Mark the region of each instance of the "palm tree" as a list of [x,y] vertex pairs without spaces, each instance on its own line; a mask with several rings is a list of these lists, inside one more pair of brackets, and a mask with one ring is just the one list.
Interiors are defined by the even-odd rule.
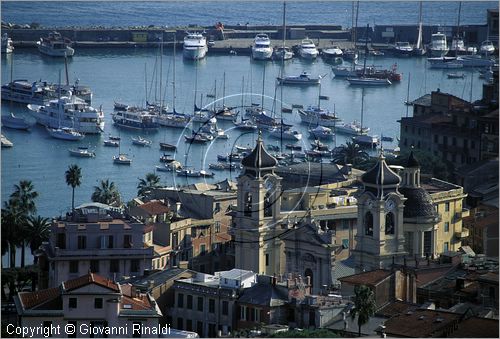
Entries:
[[68,169],[65,173],[65,177],[67,185],[72,187],[72,211],[74,214],[74,198],[75,188],[81,185],[81,177],[82,179],[81,169],[78,165],[74,164],[70,165]]
[[353,321],[358,314],[358,327],[359,329],[358,336],[361,337],[361,327],[369,321],[370,317],[374,315],[376,309],[376,305],[374,296],[374,292],[368,287],[364,285],[355,286],[354,292],[355,292],[354,304],[354,308],[350,312]]
[[94,191],[91,197],[92,201],[110,205],[115,206],[119,206],[121,203],[121,198],[120,194],[115,185],[112,181],[110,183],[109,178],[105,180],[101,180],[100,186],[94,186]]
[[19,213],[20,214],[11,220],[17,224],[17,232],[16,236],[20,239],[19,244],[21,248],[21,267],[25,267],[25,243],[28,239],[25,233],[25,227],[29,216],[36,212],[36,207],[35,200],[38,196],[38,192],[34,191],[34,187],[31,181],[27,180],[21,180],[19,184],[14,186],[14,192],[10,195],[11,207],[15,205]]
[[350,164],[354,165],[358,165],[370,159],[369,154],[361,148],[358,144],[348,141],[347,141],[345,145],[342,145],[339,149],[333,156],[333,162],[343,165]]
[[38,259],[35,255],[35,251],[41,246],[43,242],[48,241],[50,237],[50,227],[51,223],[49,218],[45,218],[40,216],[31,216],[28,220],[26,231],[27,236],[28,234],[28,239],[31,252],[34,257],[34,264],[36,264]]
[[2,256],[8,252],[6,251],[10,251],[9,261],[11,266],[9,267],[14,268],[16,263],[16,250],[18,246],[22,244],[21,237],[21,232],[19,232],[19,228],[22,223],[23,216],[18,205],[15,201],[11,199],[8,202],[4,202],[4,207],[1,211],[1,224],[2,246]]
[[147,173],[145,179],[139,179],[139,183],[137,187],[138,191],[138,195],[139,197],[143,197],[147,192],[152,190],[153,188],[160,187],[160,177],[153,173]]

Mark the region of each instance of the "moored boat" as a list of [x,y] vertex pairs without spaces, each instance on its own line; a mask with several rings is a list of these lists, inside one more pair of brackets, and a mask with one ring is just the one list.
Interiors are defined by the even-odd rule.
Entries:
[[1,147],[4,148],[9,148],[14,146],[12,142],[9,140],[2,134],[1,135]]
[[321,78],[320,76],[316,77],[312,77],[310,74],[305,71],[299,75],[292,75],[281,77],[277,77],[278,83],[285,85],[318,85],[320,82]]
[[431,35],[431,42],[428,47],[428,51],[430,52],[431,57],[443,57],[448,53],[449,49],[447,45],[446,35],[440,32]]
[[348,123],[341,123],[336,125],[334,130],[338,133],[348,134],[352,135],[365,134],[369,132],[370,128],[366,127],[361,128],[361,124],[356,120],[352,121],[354,122]]
[[184,58],[188,59],[197,60],[204,58],[208,50],[207,42],[205,37],[200,33],[189,33],[184,39],[183,50],[183,54]]
[[293,58],[293,53],[290,47],[285,46],[285,47],[280,46],[275,48],[273,52],[273,59],[276,60],[289,60]]
[[175,145],[163,142],[161,142],[159,143],[160,147],[160,150],[176,150],[177,146]]
[[328,109],[324,109],[317,106],[310,105],[305,109],[298,109],[300,120],[304,123],[314,126],[320,125],[326,127],[334,127],[340,120],[335,114],[330,112]]
[[413,53],[413,47],[408,43],[410,42],[396,42],[392,50],[393,54],[397,56],[406,57],[411,56]]
[[69,141],[78,141],[83,139],[85,135],[81,133],[72,128],[65,127],[59,128],[50,128],[48,127],[46,128],[49,134],[54,138]]
[[273,51],[270,46],[270,40],[267,34],[260,33],[258,34],[257,34],[254,40],[254,43],[252,47],[252,58],[256,60],[267,60],[271,59]]
[[133,129],[156,130],[159,128],[159,124],[157,120],[157,116],[147,111],[118,111],[113,113],[112,117],[114,124],[120,127],[125,128]]
[[319,52],[316,47],[316,46],[311,39],[307,38],[302,40],[300,45],[299,46],[299,54],[302,58],[310,60],[316,59],[317,55],[318,56]]
[[37,43],[39,51],[43,54],[51,56],[62,57],[69,57],[74,55],[74,49],[70,47],[72,42],[68,38],[64,38],[59,32],[54,32],[49,33],[48,37],[41,37]]
[[79,147],[75,149],[70,149],[68,150],[70,154],[70,155],[78,157],[84,157],[88,158],[95,157],[95,152],[91,151],[86,147]]
[[114,147],[118,147],[120,146],[120,142],[116,140],[107,139],[109,140],[104,140],[103,144],[105,145],[103,146]]
[[333,139],[334,135],[334,134],[331,129],[320,125],[317,126],[317,127],[313,129],[309,129],[310,137],[314,138],[315,139],[325,140],[329,140]]
[[2,127],[20,130],[27,130],[32,126],[23,118],[15,116],[12,112],[10,115],[2,115],[1,119]]
[[1,53],[4,54],[12,53],[14,49],[13,43],[11,38],[9,37],[8,37],[7,33],[3,33],[1,40]]
[[119,155],[115,156],[113,156],[113,161],[115,164],[124,165],[131,165],[132,160],[129,158],[128,158],[126,154],[120,153]]
[[390,80],[385,78],[379,79],[381,78],[365,77],[357,77],[355,78],[347,78],[347,82],[348,81],[350,85],[367,86],[387,86],[392,84]]
[[146,139],[141,136],[136,136],[138,137],[132,137],[132,143],[139,146],[150,146],[152,143],[152,141]]

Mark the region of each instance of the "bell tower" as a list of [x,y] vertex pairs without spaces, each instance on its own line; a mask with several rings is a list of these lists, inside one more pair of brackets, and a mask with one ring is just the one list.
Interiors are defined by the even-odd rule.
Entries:
[[281,177],[275,174],[274,170],[278,161],[266,151],[264,147],[260,132],[256,144],[252,152],[242,160],[243,170],[237,181],[238,192],[237,197],[237,209],[233,221],[233,226],[235,238],[235,244],[236,268],[251,270],[259,274],[276,275],[282,271],[281,244],[279,236],[282,232],[281,228],[275,226],[280,218],[281,192]]
[[402,179],[388,167],[382,150],[376,165],[362,176],[361,180],[364,186],[363,192],[358,200],[358,214],[356,239],[357,243],[354,252],[357,270],[364,271],[388,267],[392,262],[405,255],[404,248],[403,213],[405,197],[397,190]]

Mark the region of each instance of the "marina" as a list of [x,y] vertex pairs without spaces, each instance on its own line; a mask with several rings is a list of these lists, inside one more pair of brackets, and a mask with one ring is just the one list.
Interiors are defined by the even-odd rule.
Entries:
[[[176,101],[172,107],[173,50],[165,47],[162,55],[163,77],[162,92],[151,80],[159,77],[158,42],[142,48],[120,47],[121,41],[82,42],[78,35],[83,29],[69,36],[66,30],[58,30],[73,41],[74,55],[67,60],[70,79],[78,79],[92,90],[92,105],[103,112],[104,132],[85,135],[84,140],[71,143],[50,137],[44,127],[39,125],[25,103],[2,102],[2,115],[14,115],[32,125],[29,133],[8,129],[1,132],[16,146],[2,154],[2,201],[7,199],[10,186],[26,178],[32,180],[41,197],[38,203],[39,213],[48,216],[65,213],[69,207],[67,198],[71,193],[64,180],[64,170],[74,162],[82,168],[82,185],[75,190],[75,201],[88,201],[94,186],[98,185],[99,178],[108,178],[116,183],[124,201],[136,196],[136,179],[157,170],[162,184],[174,186],[204,181],[213,183],[226,179],[235,180],[239,173],[237,166],[217,164],[221,155],[228,155],[229,163],[240,164],[231,155],[237,152],[236,146],[249,147],[254,146],[258,131],[254,123],[241,114],[255,103],[263,104],[264,111],[277,122],[281,120],[303,136],[299,141],[279,139],[280,130],[262,132],[266,144],[275,145],[283,152],[301,157],[299,149],[306,151],[313,157],[325,157],[324,151],[312,151],[309,142],[310,131],[318,127],[313,118],[302,124],[298,109],[318,105],[318,86],[283,86],[282,102],[276,78],[280,76],[281,61],[251,60],[251,44],[258,32],[254,30],[243,38],[216,40],[202,60],[192,61],[179,52],[175,55]],[[284,74],[303,74],[321,75],[321,93],[330,100],[321,100],[321,108],[338,115],[339,120],[326,126],[336,135],[322,140],[331,149],[350,140],[360,126],[350,123],[360,119],[361,96],[364,90],[364,107],[363,128],[369,128],[371,134],[393,137],[393,141],[384,141],[384,147],[395,148],[399,134],[398,118],[407,115],[407,107],[403,103],[407,97],[408,73],[412,75],[408,96],[410,101],[437,89],[468,100],[481,98],[483,82],[477,67],[465,67],[459,71],[465,78],[448,78],[449,69],[432,69],[426,57],[412,57],[398,58],[392,55],[377,56],[370,53],[367,57],[367,64],[389,69],[396,63],[402,78],[389,86],[350,86],[348,80],[336,78],[330,63],[322,58],[307,60],[296,55],[284,64]],[[12,82],[9,70],[13,64],[13,79],[26,79],[29,85],[40,78],[52,84],[58,83],[58,74],[65,69],[64,58],[45,57],[31,44],[25,43],[10,32],[15,48],[13,52],[2,56],[2,85]],[[193,137],[193,128],[186,117],[194,114],[193,97],[200,108],[212,109],[215,100],[220,108],[224,91],[224,105],[235,108],[237,125],[230,119],[218,119],[217,125],[229,139],[216,138],[198,143],[184,141]],[[163,122],[145,113],[115,112],[115,102],[145,108],[146,101],[155,102],[155,96],[171,107]],[[313,43],[321,49],[336,46],[344,49],[353,45],[347,40],[333,41],[310,36]],[[281,25],[282,3],[275,3],[275,32],[271,34],[271,45],[280,47],[282,43],[277,32]],[[165,151],[185,169],[178,175],[159,161]],[[76,149],[84,145],[96,153],[91,160],[70,155],[68,148]],[[287,25],[298,25],[295,7],[303,5],[292,3],[287,8]],[[136,147],[131,141],[139,135],[151,142],[150,147]],[[486,4],[474,23],[484,23]],[[298,45],[303,38],[287,39],[286,46]],[[352,64],[345,59],[339,67],[351,68]],[[326,22],[316,12],[315,23]],[[50,27],[69,25],[63,22],[54,22]],[[281,107],[291,108],[291,113],[282,114]],[[426,44],[431,40],[427,30],[423,39]],[[344,18],[341,26],[348,27],[351,21]],[[413,14],[407,21],[416,23],[418,18]],[[215,78],[217,88],[218,98],[213,96]],[[110,139],[109,135],[121,136],[121,141]],[[213,174],[209,170],[209,164],[215,164]],[[367,13],[360,12],[360,17],[366,18]],[[115,167],[112,163],[129,165]],[[200,20],[199,24],[212,24]]]

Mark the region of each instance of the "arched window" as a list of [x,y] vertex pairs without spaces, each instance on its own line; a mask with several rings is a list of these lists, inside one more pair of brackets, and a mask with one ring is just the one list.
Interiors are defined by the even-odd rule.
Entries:
[[264,205],[264,217],[268,217],[272,216],[272,203],[271,199],[272,199],[270,192],[267,192],[265,196]]
[[395,225],[394,222],[394,214],[391,212],[390,212],[386,214],[385,219],[385,234],[394,234]]
[[245,195],[244,200],[244,216],[251,216],[252,214],[252,194],[249,192],[248,191]]
[[373,236],[373,216],[371,212],[367,212],[365,215],[364,222],[365,231],[365,235],[372,236]]

